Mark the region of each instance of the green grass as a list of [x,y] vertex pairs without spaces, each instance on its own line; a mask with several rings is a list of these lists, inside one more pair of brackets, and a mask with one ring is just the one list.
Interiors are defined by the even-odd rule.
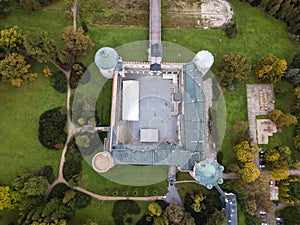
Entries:
[[[76,214],[68,224],[71,225],[81,225],[83,224],[89,219],[98,223],[98,224],[105,225],[110,225],[114,224],[113,220],[112,215],[113,208],[115,201],[98,201],[93,199],[90,205],[83,209],[81,209],[77,210]],[[133,217],[135,220],[133,224],[135,224],[145,213],[149,204],[149,202],[143,202],[139,201],[137,202],[141,210],[139,214]]]
[[38,33],[42,31],[46,31],[50,37],[56,40],[60,45],[62,42],[60,37],[63,31],[66,26],[70,25],[70,22],[66,20],[64,12],[54,11],[42,11],[28,12],[21,10],[13,10],[6,19],[0,19],[0,27],[14,26],[17,25],[22,28],[23,32],[26,33],[31,32]]
[[1,129],[0,136],[0,156],[1,160],[0,169],[1,172],[0,183],[5,184],[10,184],[19,169],[26,168],[33,170],[38,169],[45,165],[52,165],[54,169],[55,173],[57,173],[61,151],[49,150],[44,147],[39,143],[38,136],[38,126],[39,116],[45,111],[54,108],[54,107],[65,106],[65,95],[59,93],[52,88],[49,83],[49,80],[41,75],[36,81],[26,84],[19,88],[13,87],[6,83],[0,83],[0,113],[1,117],[0,124]]
[[[162,167],[150,166],[146,166],[144,171],[142,167],[136,166],[117,166],[110,171],[106,174],[100,175],[91,168],[86,161],[83,161],[83,168],[82,173],[84,177],[84,187],[88,190],[100,194],[106,193],[106,195],[113,195],[114,191],[118,191],[118,196],[123,196],[123,191],[128,191],[128,196],[134,196],[132,191],[137,190],[138,192],[138,196],[144,197],[144,191],[147,190],[149,196],[154,195],[152,190],[156,190],[159,192],[155,195],[165,195],[166,193],[167,183],[166,179],[167,175],[167,170]],[[139,186],[122,185],[122,181],[131,184],[131,183],[140,184]],[[151,183],[151,179],[154,177],[158,178]],[[149,181],[149,185],[145,185],[145,181]],[[113,171],[117,169],[117,173]],[[145,177],[149,177],[146,180]],[[142,182],[137,182],[140,180]],[[109,178],[112,177],[112,179]]]

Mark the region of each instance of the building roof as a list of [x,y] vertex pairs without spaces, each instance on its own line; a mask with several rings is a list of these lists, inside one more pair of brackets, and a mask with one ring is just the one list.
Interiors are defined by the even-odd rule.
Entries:
[[195,164],[194,169],[194,175],[196,180],[201,184],[205,186],[209,189],[213,188],[212,187],[223,183],[222,174],[223,169],[224,171],[224,167],[219,165],[216,160],[212,159],[213,158],[209,158],[205,160]]
[[119,57],[117,52],[112,48],[108,47],[103,47],[96,52],[94,60],[95,63],[99,69],[113,69],[117,66]]

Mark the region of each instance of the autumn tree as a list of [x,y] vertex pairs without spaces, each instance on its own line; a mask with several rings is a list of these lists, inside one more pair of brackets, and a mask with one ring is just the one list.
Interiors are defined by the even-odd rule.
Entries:
[[209,217],[207,222],[206,225],[226,225],[226,215],[224,211],[215,210]]
[[2,51],[6,53],[7,54],[13,52],[17,53],[21,51],[23,48],[23,44],[24,36],[22,31],[20,27],[16,26],[13,27],[1,30],[0,35],[0,51]]
[[270,171],[271,176],[275,179],[278,180],[283,180],[288,178],[289,176],[289,168],[287,167],[283,167],[281,168],[275,168]]
[[233,53],[226,55],[224,55],[222,59],[220,68],[221,80],[221,85],[225,87],[229,87],[232,83],[241,81],[241,80],[245,79],[250,72],[251,70],[251,61],[245,54],[237,52],[238,53]]
[[234,146],[235,154],[236,154],[236,158],[240,161],[244,163],[251,162],[252,162],[259,150],[260,149],[256,146],[250,146],[249,142],[246,140],[243,141]]
[[260,173],[259,169],[257,167],[254,163],[248,162],[244,164],[243,168],[238,171],[238,175],[240,176],[243,181],[248,182],[252,182],[256,180],[259,177]]
[[82,28],[78,28],[75,32],[73,26],[69,26],[64,29],[63,35],[62,33],[62,38],[64,42],[64,48],[70,52],[74,55],[75,59],[80,56],[84,56],[88,54],[92,49],[94,45],[92,41],[89,36],[84,34],[84,32]]
[[9,82],[12,86],[16,86],[19,87],[26,82],[35,80],[38,76],[38,75],[39,74],[30,72],[29,70],[31,66],[30,64],[27,64],[25,57],[21,55],[14,53],[12,53],[8,55],[4,59],[0,61],[0,75],[2,76],[2,80],[5,82]]
[[283,114],[281,110],[276,110],[276,109],[268,113],[267,117],[273,121],[276,125],[279,128],[293,124],[297,123],[297,118],[294,116],[290,114]]
[[50,62],[54,63],[55,62],[56,54],[56,49],[54,41],[47,36],[49,35],[45,32],[40,32],[42,33],[34,33],[26,34],[24,39],[24,43],[25,49],[27,54],[31,56],[39,62],[41,63]]
[[280,154],[277,150],[273,149],[269,149],[265,154],[265,157],[266,161],[270,162],[277,161],[279,159],[280,155]]
[[21,193],[17,191],[12,190],[9,186],[0,186],[0,211],[4,209],[12,209],[16,207],[20,203],[21,199]]
[[167,217],[168,218],[170,223],[173,224],[180,224],[184,216],[184,212],[182,208],[180,207],[178,203],[174,202],[173,202],[165,209],[164,213]]
[[146,215],[147,215],[146,217],[147,221],[152,221],[153,217],[159,217],[161,216],[163,211],[160,205],[156,202],[153,202],[149,204]]
[[192,209],[196,212],[201,212],[203,208],[204,209],[205,209],[205,205],[201,202],[205,199],[205,197],[201,192],[200,194],[196,194],[194,197],[194,201],[191,206]]
[[255,74],[258,80],[263,83],[274,83],[281,79],[282,76],[284,75],[287,68],[287,62],[283,59],[279,59],[273,55],[269,54],[264,57],[261,58],[255,66]]

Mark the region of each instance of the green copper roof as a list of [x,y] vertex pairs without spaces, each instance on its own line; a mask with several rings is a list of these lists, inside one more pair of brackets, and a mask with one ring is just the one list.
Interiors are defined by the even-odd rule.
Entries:
[[119,57],[117,52],[112,48],[108,47],[103,47],[96,52],[94,61],[98,68],[101,69],[112,69],[116,67],[118,62]]
[[224,169],[224,167],[219,165],[217,161],[211,158],[209,158],[205,160],[195,164],[195,169],[194,167],[195,173],[195,179],[201,184],[205,186],[209,189],[218,184],[222,184],[223,182],[222,176],[222,172]]

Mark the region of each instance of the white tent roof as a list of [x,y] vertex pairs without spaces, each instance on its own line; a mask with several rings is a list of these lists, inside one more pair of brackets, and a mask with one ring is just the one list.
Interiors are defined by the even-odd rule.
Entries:
[[140,142],[158,142],[158,129],[140,129]]
[[123,81],[123,86],[122,97],[123,95],[122,102],[122,120],[133,121],[138,121],[139,119],[139,81],[131,80],[125,80],[127,81]]

